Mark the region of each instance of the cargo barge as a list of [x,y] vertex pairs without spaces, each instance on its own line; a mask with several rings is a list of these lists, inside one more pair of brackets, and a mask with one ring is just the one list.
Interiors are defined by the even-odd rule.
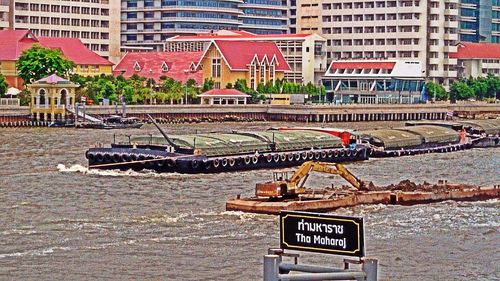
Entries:
[[329,128],[299,127],[281,127],[259,132],[247,132],[239,131],[183,135],[167,135],[152,118],[151,120],[160,132],[162,136],[130,136],[124,141],[118,142],[114,141],[109,147],[92,147],[85,153],[90,168],[102,169],[141,170],[145,169],[160,172],[195,173],[213,173],[270,168],[293,167],[312,160],[337,163],[366,160],[370,157],[393,157],[426,153],[449,152],[479,147],[500,146],[498,132],[500,127],[499,120],[488,121],[488,125],[476,126],[460,124],[453,125],[441,123],[425,124],[410,124],[404,128],[357,131]]
[[[273,174],[273,181],[256,184],[255,197],[245,198],[237,197],[226,202],[226,210],[268,214],[279,214],[281,210],[294,211],[310,211],[325,212],[334,210],[338,208],[369,204],[412,205],[450,200],[461,201],[473,201],[500,198],[500,186],[483,187],[461,184],[451,184],[445,181],[440,181],[436,184],[416,184],[407,180],[395,185],[377,187],[370,183],[366,183],[360,180],[339,164],[315,162],[306,162],[289,177],[287,173],[281,172]],[[304,188],[305,180],[309,177],[311,172],[320,172],[340,175],[349,182],[351,186],[317,188]]]
[[210,173],[267,168],[290,167],[300,165],[306,161],[315,160],[331,162],[339,162],[367,160],[369,150],[367,145],[361,144],[349,145],[349,140],[343,140],[333,132],[327,133],[308,130],[285,131],[271,130],[260,132],[247,132],[211,133],[173,136],[169,136],[153,121],[163,136],[147,136],[131,137],[126,141],[111,144],[108,148],[100,147],[90,148],[86,153],[90,168],[108,169],[137,170],[147,169],[162,172],[195,173]]

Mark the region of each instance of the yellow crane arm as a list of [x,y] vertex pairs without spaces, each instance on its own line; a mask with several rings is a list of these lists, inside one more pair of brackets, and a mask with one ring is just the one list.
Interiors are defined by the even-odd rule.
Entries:
[[319,162],[309,161],[304,163],[298,168],[294,174],[289,180],[289,186],[293,188],[294,186],[298,188],[302,188],[309,175],[311,171],[340,175],[354,187],[357,189],[363,188],[363,182],[356,177],[341,164],[328,163],[324,162]]

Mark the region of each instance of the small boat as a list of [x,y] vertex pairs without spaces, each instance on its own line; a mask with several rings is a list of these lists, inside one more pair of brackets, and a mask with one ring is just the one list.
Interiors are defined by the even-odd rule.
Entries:
[[123,117],[115,115],[105,118],[99,122],[81,122],[76,125],[77,128],[103,129],[120,129],[137,128],[141,128],[143,124],[139,118],[133,117]]

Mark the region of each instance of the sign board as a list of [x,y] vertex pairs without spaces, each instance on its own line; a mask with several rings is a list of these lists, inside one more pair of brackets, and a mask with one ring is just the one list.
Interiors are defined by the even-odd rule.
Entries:
[[86,97],[84,96],[81,97],[81,102],[85,102],[84,103],[86,102]]
[[348,217],[314,213],[302,212],[282,211],[280,214],[280,244],[282,249],[316,252],[330,254],[349,256],[364,257],[365,252],[364,243],[364,229],[363,218],[357,217]]

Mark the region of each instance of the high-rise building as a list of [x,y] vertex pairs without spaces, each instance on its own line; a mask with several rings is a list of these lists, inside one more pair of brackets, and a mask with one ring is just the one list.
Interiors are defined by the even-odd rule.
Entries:
[[458,40],[459,0],[431,0],[427,1],[413,0],[361,0],[354,2],[350,0],[304,0],[298,2],[297,11],[297,33],[318,33],[327,39],[328,60],[368,59],[379,59],[419,61],[422,65],[422,76],[430,79],[449,84],[450,79],[456,78],[456,59],[450,59],[449,54],[456,51],[456,44]]
[[10,0],[0,0],[0,30],[9,28],[10,24],[9,22],[10,18]]
[[[9,12],[9,28],[14,29],[30,29],[37,36],[79,38],[90,49],[100,55],[116,62],[120,56],[120,39],[119,31],[120,9],[120,0],[46,0],[42,1],[36,0],[11,0]],[[0,0],[0,6],[5,3],[10,1]],[[1,27],[2,9],[0,8],[0,25]]]
[[164,41],[168,38],[176,35],[214,32],[220,30],[245,30],[260,34],[279,34],[288,32],[288,2],[284,0],[226,0],[182,1],[150,0],[122,0],[121,33],[122,50],[133,49],[139,49],[162,50]]
[[245,0],[239,6],[243,13],[240,16],[242,23],[240,29],[257,34],[281,34],[289,32],[288,13],[288,5],[286,0],[268,0],[264,1],[260,0]]
[[460,0],[460,41],[465,42],[487,42],[500,43],[500,0]]

